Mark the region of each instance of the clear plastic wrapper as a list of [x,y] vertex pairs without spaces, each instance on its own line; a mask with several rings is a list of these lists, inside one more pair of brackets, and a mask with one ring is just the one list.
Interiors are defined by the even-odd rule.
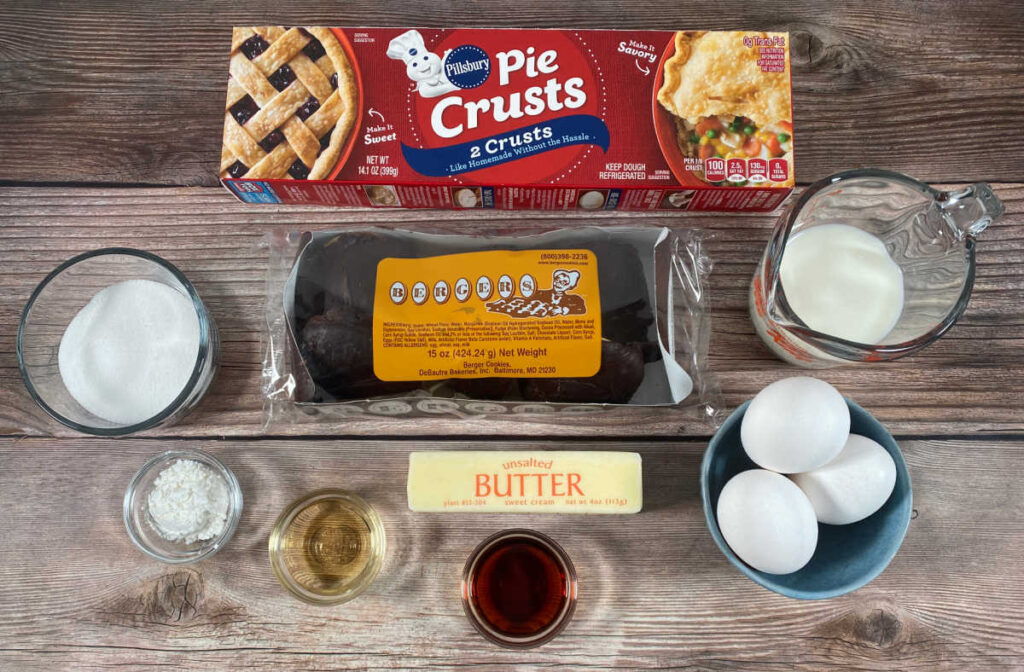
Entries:
[[703,252],[701,231],[654,226],[573,227],[551,230],[542,224],[520,225],[513,231],[483,230],[476,224],[472,234],[419,226],[416,231],[375,227],[271,235],[266,314],[268,327],[263,378],[265,424],[311,422],[363,415],[408,417],[449,415],[461,417],[562,412],[589,412],[643,406],[671,406],[690,418],[714,423],[721,408],[717,385],[708,368],[710,320],[706,281],[712,265]]

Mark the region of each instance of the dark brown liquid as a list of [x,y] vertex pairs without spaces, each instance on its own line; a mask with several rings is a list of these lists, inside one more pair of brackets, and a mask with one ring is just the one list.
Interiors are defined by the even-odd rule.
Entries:
[[567,579],[561,563],[551,550],[537,541],[523,538],[510,538],[496,543],[480,557],[472,582],[472,597],[479,614],[497,631],[510,636],[529,636],[541,632],[555,621],[564,608],[568,598],[566,593]]

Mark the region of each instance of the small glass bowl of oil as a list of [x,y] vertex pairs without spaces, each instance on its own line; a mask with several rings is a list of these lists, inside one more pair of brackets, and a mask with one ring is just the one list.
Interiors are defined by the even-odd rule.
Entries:
[[326,489],[312,492],[288,505],[277,520],[270,534],[269,551],[271,566],[280,583],[295,596],[309,603],[327,605],[346,602],[360,595],[374,580],[382,567],[386,546],[385,532],[379,516],[367,502],[355,494],[335,489]]

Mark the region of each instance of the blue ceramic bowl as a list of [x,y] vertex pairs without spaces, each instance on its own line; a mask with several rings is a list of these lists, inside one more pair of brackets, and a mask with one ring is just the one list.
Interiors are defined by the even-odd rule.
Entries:
[[715,513],[720,492],[726,483],[735,475],[746,470],[759,468],[745,453],[740,440],[741,421],[750,402],[745,402],[730,416],[714,436],[705,452],[701,467],[701,492],[707,525],[717,545],[733,565],[758,584],[785,596],[802,599],[823,599],[839,596],[864,586],[881,573],[896,554],[904,538],[912,513],[912,492],[908,470],[900,450],[892,437],[879,422],[857,404],[847,400],[851,415],[851,432],[871,438],[885,448],[893,458],[896,468],[896,481],[893,493],[881,509],[862,521],[842,526],[820,524],[817,548],[809,563],[797,572],[782,575],[765,573],[754,569],[738,558],[725,541],[718,526]]

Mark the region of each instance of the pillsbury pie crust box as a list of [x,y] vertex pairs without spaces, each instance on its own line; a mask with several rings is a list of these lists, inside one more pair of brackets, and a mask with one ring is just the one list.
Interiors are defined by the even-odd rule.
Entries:
[[378,207],[625,210],[764,211],[777,207],[793,188],[794,176],[789,40],[788,33],[674,31],[260,27],[233,29],[220,178],[244,202]]

